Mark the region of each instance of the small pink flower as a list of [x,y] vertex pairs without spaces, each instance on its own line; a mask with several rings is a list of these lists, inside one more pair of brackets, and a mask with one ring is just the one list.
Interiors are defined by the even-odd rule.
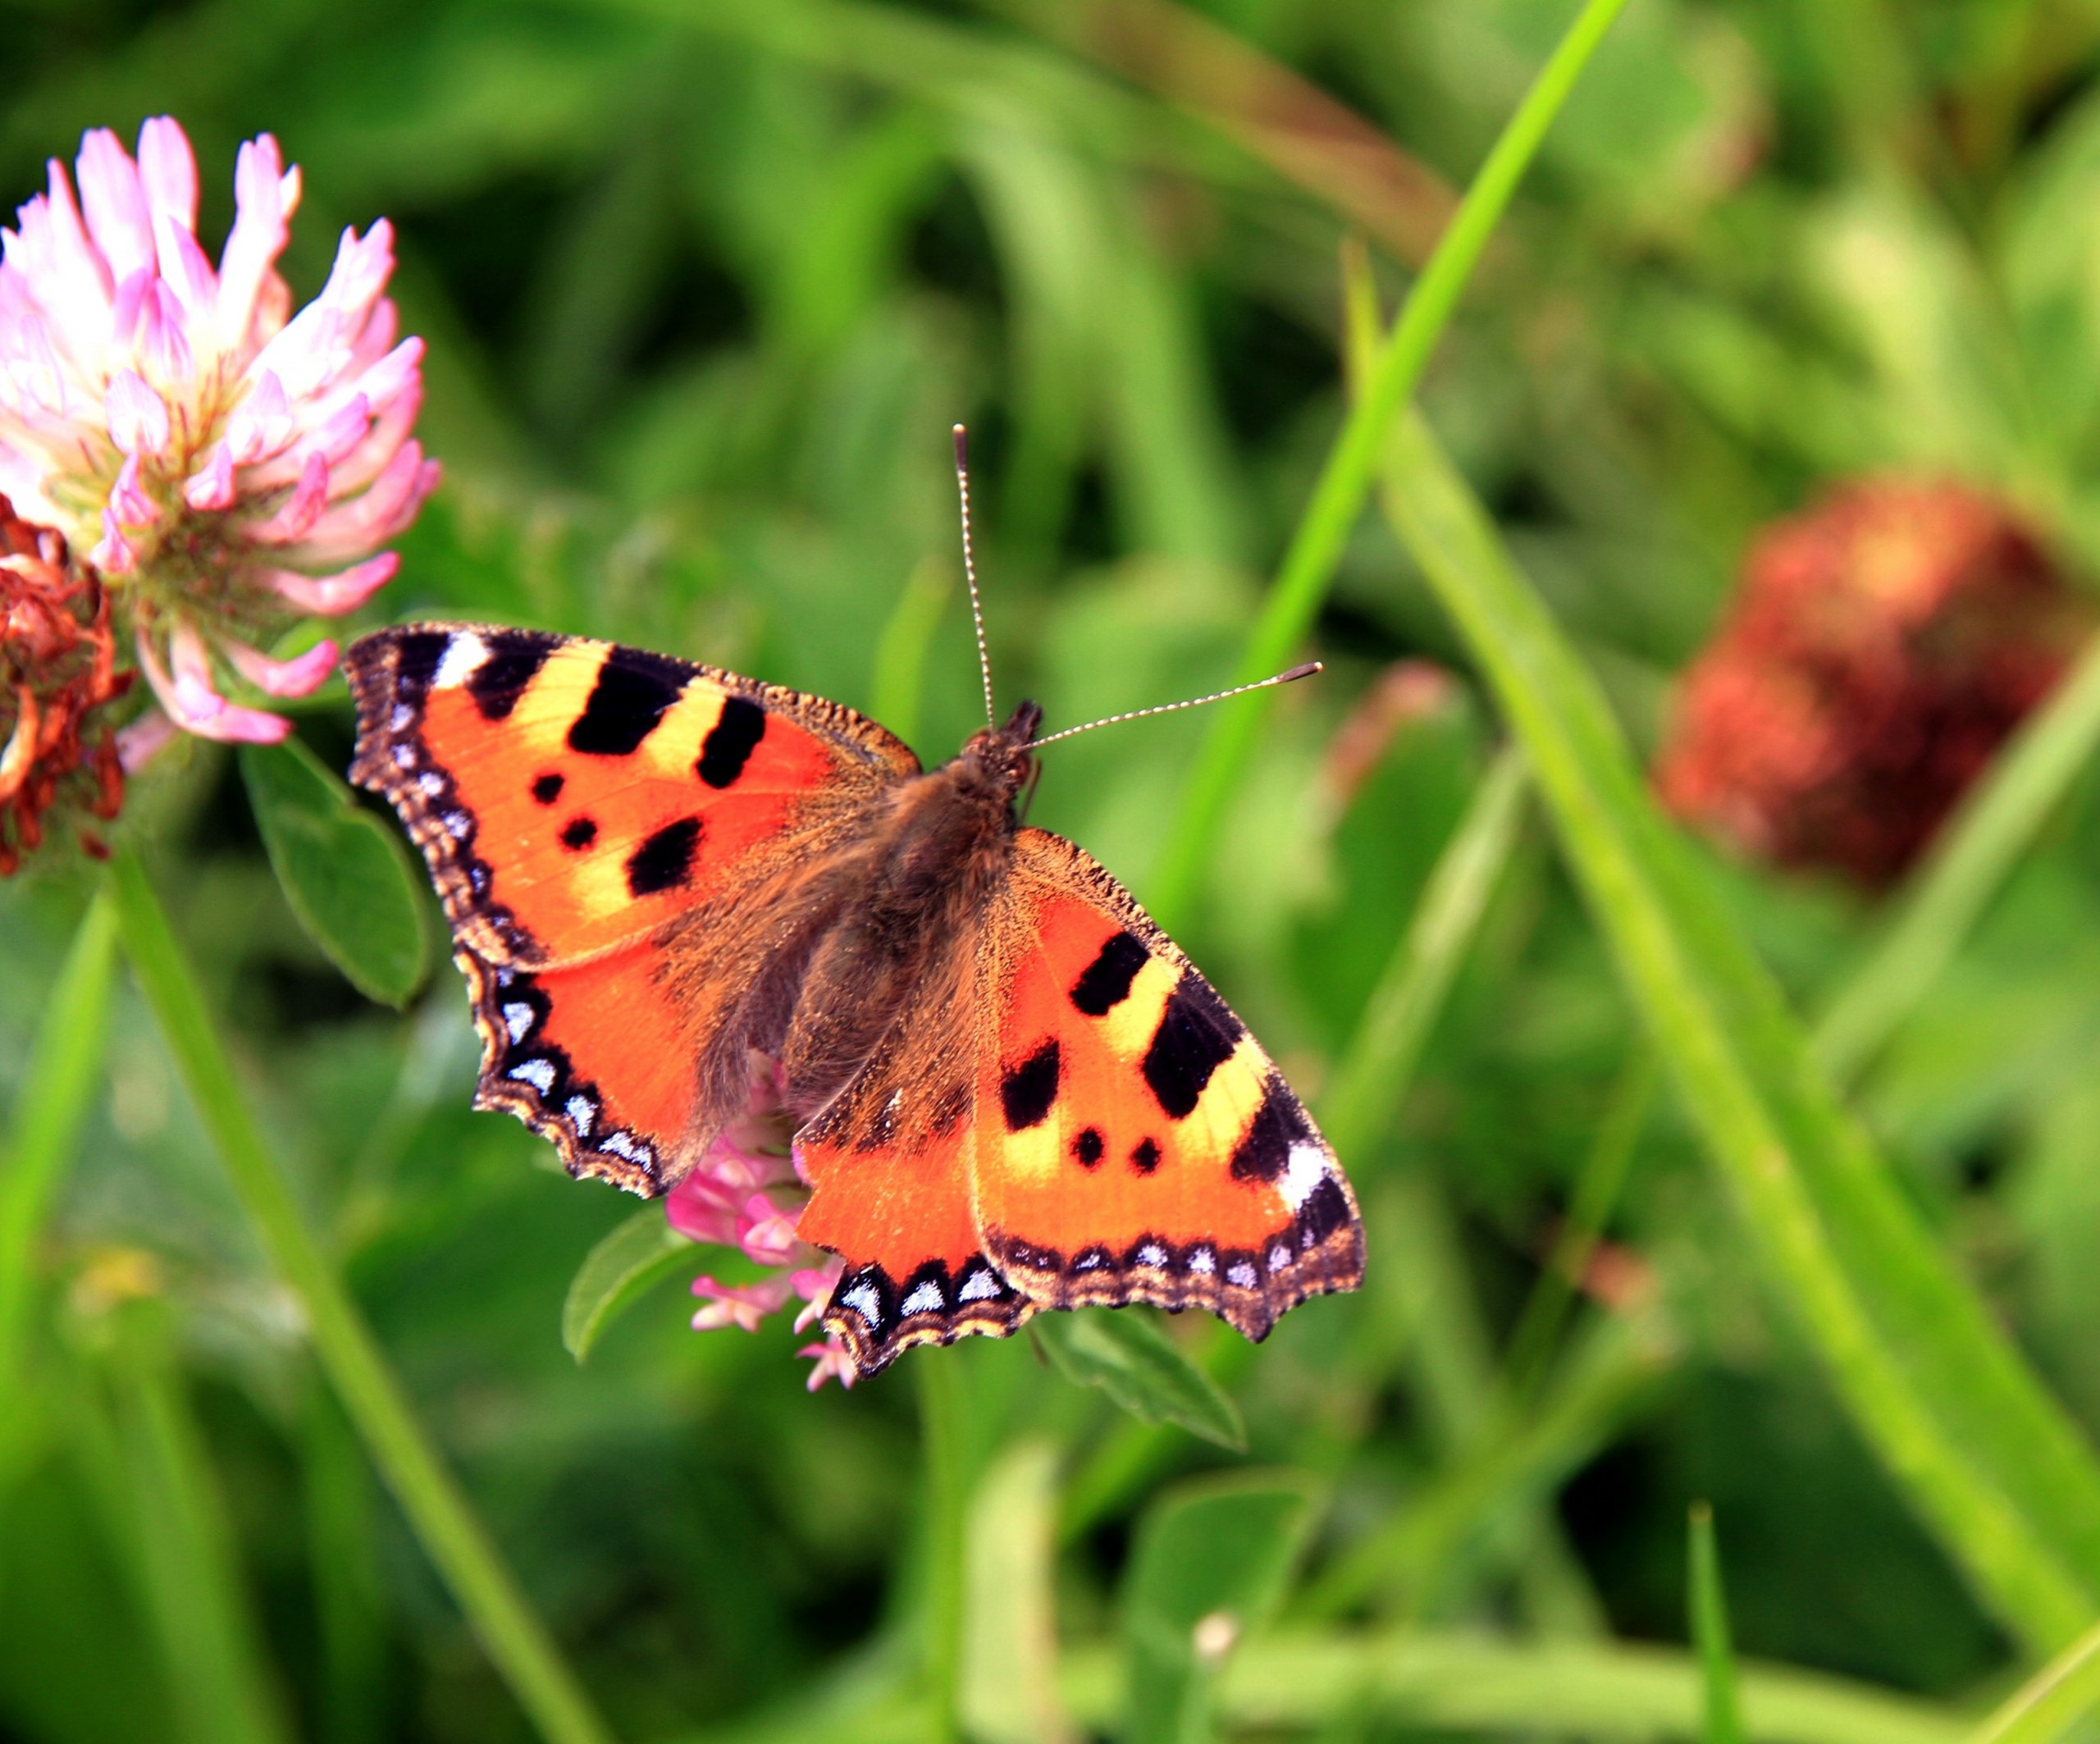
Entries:
[[[754,1283],[731,1286],[703,1276],[692,1287],[704,1303],[692,1320],[698,1331],[736,1326],[755,1332],[767,1316],[800,1301],[794,1328],[800,1332],[817,1321],[842,1271],[842,1261],[801,1241],[794,1232],[809,1192],[788,1144],[788,1125],[782,1109],[783,1088],[775,1063],[755,1052],[751,1057],[751,1103],[748,1116],[724,1133],[665,1199],[666,1215],[673,1227],[695,1241],[737,1249],[769,1272]],[[797,1354],[817,1358],[808,1383],[813,1390],[829,1376],[851,1386],[856,1372],[842,1343],[829,1336]]]
[[235,170],[236,216],[216,268],[195,238],[199,179],[188,139],[172,118],[157,117],[142,127],[135,160],[106,129],[84,136],[72,181],[54,160],[47,190],[20,208],[16,231],[0,231],[0,487],[29,518],[59,528],[103,573],[141,648],[141,665],[170,720],[206,737],[258,740],[284,733],[221,693],[224,679],[238,678],[269,697],[306,695],[333,669],[332,641],[281,665],[253,651],[302,615],[352,611],[395,573],[395,559],[377,550],[404,532],[439,477],[411,432],[422,400],[421,340],[399,338],[396,309],[383,294],[394,266],[389,224],[344,232],[327,284],[298,313],[274,263],[286,245],[302,184],[268,135],[241,146]]
[[696,1331],[714,1330],[733,1324],[747,1331],[756,1331],[766,1315],[778,1311],[785,1304],[789,1293],[788,1279],[777,1275],[754,1285],[727,1287],[705,1276],[694,1281],[692,1294],[707,1299],[707,1306],[695,1313],[692,1323]]

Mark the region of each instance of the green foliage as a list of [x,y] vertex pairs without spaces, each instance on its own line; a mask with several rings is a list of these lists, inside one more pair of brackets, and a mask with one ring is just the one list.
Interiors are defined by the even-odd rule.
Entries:
[[[615,637],[836,696],[943,757],[984,714],[956,539],[949,427],[971,426],[976,546],[999,700],[1039,699],[1053,728],[1322,659],[1320,681],[1052,746],[1029,820],[1074,836],[1157,909],[1322,1118],[1366,1213],[1366,1288],[1294,1311],[1259,1349],[1194,1316],[1043,1314],[1019,1338],[919,1350],[865,1385],[808,1394],[785,1313],[756,1334],[689,1331],[685,1279],[751,1276],[470,1103],[479,1044],[392,821],[341,784],[353,726],[340,686],[300,704],[298,743],[265,753],[186,746],[132,780],[107,883],[80,858],[0,883],[0,1726],[34,1744],[167,1738],[778,1740],[1742,1738],[1807,1744],[2024,1744],[2093,1728],[2100,1606],[2100,653],[2089,652],[1979,782],[1926,861],[1886,898],[1708,854],[1656,815],[1642,770],[1758,529],[1858,474],[1957,477],[2014,500],[2083,589],[2100,550],[2100,7],[1947,0],[1922,7],[1737,0],[710,0],[88,4],[10,12],[0,209],[29,196],[85,126],[176,112],[198,141],[207,245],[223,233],[237,141],[268,128],[304,171],[286,279],[312,296],[345,225],[395,222],[402,330],[429,343],[421,435],[447,475],[359,622],[483,619]],[[1686,1559],[1687,1508],[1706,1498],[1726,1530],[1726,1632],[1715,1564]]]
[[1032,1334],[1058,1372],[1075,1383],[1098,1388],[1122,1408],[1145,1423],[1173,1423],[1216,1445],[1236,1452],[1246,1450],[1246,1430],[1236,1405],[1141,1308],[1112,1312],[1092,1308],[1036,1321]]
[[1291,1474],[1249,1473],[1194,1481],[1166,1492],[1140,1521],[1122,1597],[1123,1628],[1129,1653],[1129,1735],[1135,1744],[1195,1744],[1212,1735],[1213,1690],[1220,1673],[1246,1634],[1261,1626],[1280,1597],[1309,1523],[1312,1500],[1304,1480]]
[[692,1244],[670,1227],[660,1209],[652,1207],[635,1212],[597,1242],[572,1278],[561,1313],[561,1335],[564,1346],[578,1363],[584,1361],[605,1330],[653,1285],[678,1269],[688,1255]]
[[275,746],[243,746],[240,761],[258,829],[288,904],[306,932],[362,993],[398,1009],[406,1005],[427,974],[430,952],[413,873],[397,833],[386,829],[294,737]]

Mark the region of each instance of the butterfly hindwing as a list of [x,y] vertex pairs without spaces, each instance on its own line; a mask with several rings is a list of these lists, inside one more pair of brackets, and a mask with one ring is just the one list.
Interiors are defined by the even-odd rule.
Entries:
[[983,1249],[1013,1286],[1045,1308],[1137,1302],[1208,1308],[1256,1340],[1290,1307],[1311,1295],[1354,1288],[1363,1272],[1363,1234],[1353,1196],[1330,1148],[1276,1066],[1198,971],[1111,876],[1075,845],[1040,829],[1019,832],[1006,899],[982,943],[983,1027],[974,1164],[975,1199]]
[[353,778],[388,796],[426,857],[458,942],[489,963],[524,966],[578,960],[643,936],[672,916],[734,886],[739,866],[820,802],[836,806],[919,769],[911,751],[877,725],[838,705],[714,669],[600,641],[486,627],[423,624],[381,632],[355,644],[346,662],[360,717]]
[[845,1343],[861,1373],[874,1373],[913,1344],[950,1342],[966,1333],[1008,1335],[1034,1312],[1034,1304],[1011,1287],[982,1252],[970,1186],[977,1121],[975,1089],[976,1037],[970,993],[975,940],[962,938],[902,1011],[870,1061],[826,1111],[798,1135],[797,1152],[814,1191],[797,1228],[803,1238],[841,1255],[846,1268],[822,1317]]
[[686,1016],[666,993],[654,957],[644,950],[623,951],[578,966],[542,972],[490,965],[462,948],[454,958],[468,983],[484,1055],[474,1106],[509,1112],[555,1144],[572,1175],[606,1178],[632,1191],[652,1197],[671,1185],[696,1116],[697,1083],[686,1039]]
[[354,646],[346,661],[360,716],[354,779],[386,793],[426,856],[454,935],[485,1048],[477,1105],[508,1110],[555,1142],[568,1168],[653,1195],[674,1184],[723,1124],[740,1113],[746,1081],[739,998],[761,981],[775,930],[792,919],[797,880],[884,786],[918,770],[911,751],[879,727],[838,705],[716,669],[597,641],[494,628],[424,624],[377,632]]

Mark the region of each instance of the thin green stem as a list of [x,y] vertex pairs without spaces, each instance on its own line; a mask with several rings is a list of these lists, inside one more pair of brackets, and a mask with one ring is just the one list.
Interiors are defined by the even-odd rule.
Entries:
[[454,1479],[443,1464],[349,1292],[308,1226],[247,1103],[197,982],[137,857],[124,853],[115,861],[110,887],[132,970],[234,1189],[279,1274],[304,1305],[317,1358],[418,1537],[532,1722],[550,1744],[605,1744],[611,1736],[529,1605]]
[[[1701,1706],[1701,1669],[1693,1656],[1680,1650],[1626,1645],[1514,1642],[1467,1632],[1403,1629],[1346,1634],[1279,1628],[1244,1642],[1226,1666],[1217,1709],[1235,1734],[1302,1736],[1320,1726],[1354,1725],[1338,1736],[1357,1737],[1367,1719],[1410,1735],[1638,1741],[1696,1738]],[[1743,1668],[1742,1690],[1753,1737],[1786,1744],[1959,1744],[1966,1734],[1961,1717],[1947,1708],[1828,1675],[1754,1664]],[[1075,1649],[1063,1657],[1064,1689],[1079,1723],[1104,1731],[1114,1725],[1120,1693],[1120,1658],[1100,1649]]]
[[279,1744],[290,1737],[235,1555],[221,1491],[153,1303],[120,1311],[110,1364],[117,1445],[126,1480],[118,1513],[135,1540],[144,1598],[162,1649],[167,1678],[197,1744]]
[[2097,1625],[2075,1641],[1997,1709],[1969,1741],[1969,1744],[2050,1744],[2064,1737],[2076,1723],[2100,1709],[2100,1625]]
[[[1399,408],[1410,399],[1491,236],[1551,125],[1626,0],[1588,0],[1500,135],[1409,295],[1327,459],[1240,658],[1238,681],[1252,683],[1284,665],[1314,620],[1372,486],[1389,427]],[[1262,691],[1220,705],[1149,892],[1153,912],[1170,926],[1185,919],[1202,872],[1212,859],[1217,833],[1275,695]]]
[[1418,1064],[1420,1054],[1514,845],[1521,819],[1526,781],[1522,752],[1512,745],[1499,752],[1431,875],[1404,934],[1381,976],[1321,1105],[1321,1125],[1339,1155],[1354,1157],[1364,1152],[1388,1127]]
[[936,1744],[954,1744],[961,1737],[960,1711],[966,1580],[966,1441],[968,1431],[962,1375],[955,1358],[929,1353],[917,1362],[921,1420],[925,1543],[924,1596],[925,1665]]
[[117,936],[116,914],[107,897],[98,895],[89,906],[49,998],[23,1082],[14,1139],[0,1177],[0,1416],[19,1388],[21,1349],[34,1274],[32,1253],[53,1194],[72,1155],[98,1084],[107,1037]]
[[1617,1081],[1582,1169],[1569,1208],[1548,1259],[1509,1339],[1504,1365],[1511,1399],[1519,1406],[1537,1395],[1577,1291],[1621,1194],[1648,1119],[1659,1080],[1658,1062],[1651,1048],[1637,1043]]
[[1690,1632],[1701,1663],[1704,1687],[1703,1744],[1743,1744],[1746,1737],[1711,1507],[1702,1500],[1690,1509],[1687,1558]]

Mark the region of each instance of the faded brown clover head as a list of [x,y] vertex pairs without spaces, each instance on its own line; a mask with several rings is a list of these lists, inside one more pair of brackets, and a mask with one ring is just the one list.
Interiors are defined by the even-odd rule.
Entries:
[[2091,624],[2091,612],[2066,587],[2043,545],[2003,503],[1963,485],[1883,480],[1844,484],[1806,512],[1771,526],[1751,546],[1737,593],[1721,628],[1687,669],[1656,774],[1660,796],[1674,812],[1769,863],[1835,869],[1872,888],[1892,883],[1917,858],[1968,785],[2057,679]]
[[0,495],[0,875],[11,875],[62,819],[73,825],[83,847],[99,856],[103,844],[84,819],[112,819],[121,804],[124,783],[113,725],[104,709],[128,689],[132,674],[116,672],[108,596],[94,568],[73,558],[62,534],[21,518],[7,497]]

